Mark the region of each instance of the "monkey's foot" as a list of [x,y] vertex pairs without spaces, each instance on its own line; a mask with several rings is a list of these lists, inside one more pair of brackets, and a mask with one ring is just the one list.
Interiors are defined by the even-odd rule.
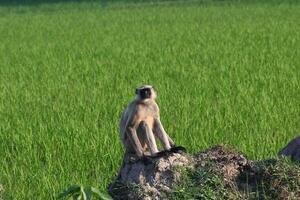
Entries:
[[159,152],[158,152],[150,157],[153,158],[158,158],[163,157],[169,155],[170,155],[171,151],[169,150],[164,150]]
[[146,156],[144,155],[140,160],[146,165],[152,163],[152,156]]

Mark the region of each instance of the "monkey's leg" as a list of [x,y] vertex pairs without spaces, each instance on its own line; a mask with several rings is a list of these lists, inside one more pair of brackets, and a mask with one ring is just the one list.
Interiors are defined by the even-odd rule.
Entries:
[[127,135],[131,142],[132,146],[134,149],[138,157],[141,158],[143,155],[142,147],[137,135],[136,131],[137,130],[131,127],[128,127],[127,131]]
[[155,155],[158,151],[154,135],[151,129],[146,123],[142,121],[140,125],[143,130],[144,134],[143,133],[143,137],[145,137],[146,142],[148,146],[148,147],[150,150],[151,155]]
[[155,133],[156,135],[160,140],[163,145],[164,149],[167,150],[171,149],[171,145],[175,145],[171,138],[169,137],[164,129],[160,120],[159,119],[155,119],[154,125],[155,129]]

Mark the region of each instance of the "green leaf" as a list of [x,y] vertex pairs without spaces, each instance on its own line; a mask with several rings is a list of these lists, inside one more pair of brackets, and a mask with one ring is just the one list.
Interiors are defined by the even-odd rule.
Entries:
[[91,192],[98,195],[101,200],[112,200],[112,198],[107,194],[100,192],[100,190],[96,188],[92,187],[91,188]]
[[84,191],[86,195],[86,200],[91,200],[92,190],[91,192],[91,188],[92,187],[88,186],[84,188]]
[[60,194],[59,194],[58,198],[60,199],[62,198],[66,198],[74,195],[80,191],[81,186],[79,185],[73,185],[70,187]]
[[87,200],[87,197],[85,193],[84,188],[82,185],[80,188],[81,194],[83,198],[83,200]]
[[82,198],[81,199],[81,194],[75,194],[77,195],[73,195],[73,200],[81,200]]

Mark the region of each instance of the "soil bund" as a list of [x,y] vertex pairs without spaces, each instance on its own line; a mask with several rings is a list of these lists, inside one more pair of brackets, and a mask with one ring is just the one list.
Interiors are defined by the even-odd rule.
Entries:
[[125,162],[120,169],[119,175],[109,186],[109,192],[114,199],[140,199],[144,200],[157,199],[272,199],[300,199],[300,166],[298,162],[292,162],[290,159],[281,157],[260,161],[249,160],[241,153],[227,146],[222,145],[218,145],[205,151],[197,153],[193,155],[186,153],[171,153],[162,157],[154,158],[148,162],[138,161],[131,162],[129,161]]

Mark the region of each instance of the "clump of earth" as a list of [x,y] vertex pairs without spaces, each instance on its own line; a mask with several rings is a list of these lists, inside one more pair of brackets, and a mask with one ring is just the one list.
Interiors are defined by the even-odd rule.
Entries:
[[280,158],[257,161],[248,160],[243,154],[227,146],[219,145],[205,151],[197,153],[193,155],[186,153],[171,153],[162,157],[154,158],[149,162],[139,161],[130,162],[130,161],[124,163],[116,180],[110,184],[109,191],[114,199],[142,199],[140,200],[161,199],[272,199],[300,199],[300,164],[287,158]]

